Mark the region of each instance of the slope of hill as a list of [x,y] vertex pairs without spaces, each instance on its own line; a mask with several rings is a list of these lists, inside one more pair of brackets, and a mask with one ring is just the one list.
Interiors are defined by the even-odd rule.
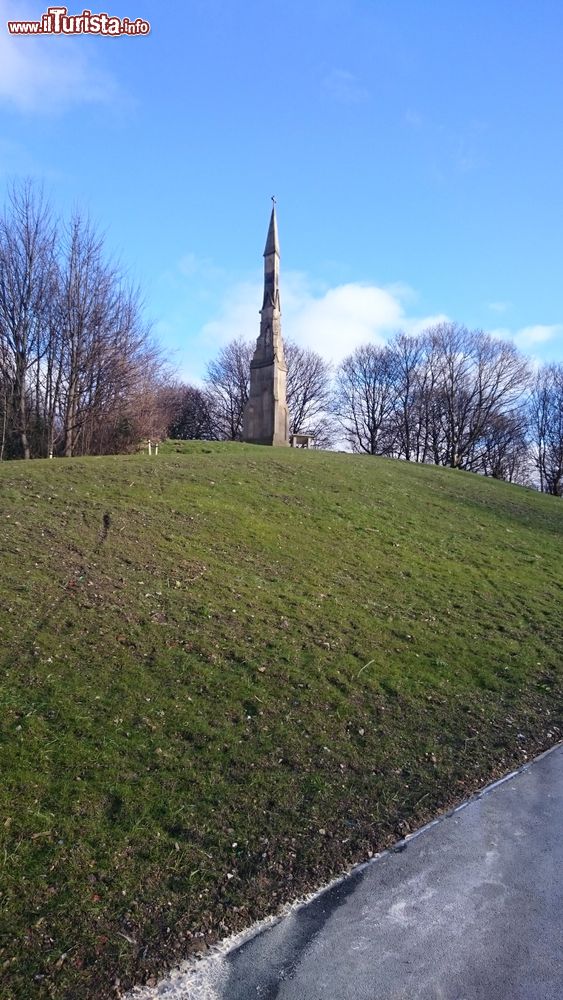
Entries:
[[242,927],[383,847],[478,786],[560,739],[563,629],[563,504],[556,499],[465,473],[360,457],[222,444],[170,444],[158,455],[11,464],[0,466],[1,888],[0,994],[4,999],[112,997],[213,939]]

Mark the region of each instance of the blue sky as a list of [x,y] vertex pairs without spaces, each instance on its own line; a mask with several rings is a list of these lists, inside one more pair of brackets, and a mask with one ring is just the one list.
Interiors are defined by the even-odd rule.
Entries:
[[21,175],[42,178],[57,210],[83,205],[107,235],[107,244],[141,283],[154,328],[185,378],[199,379],[220,345],[234,335],[257,336],[262,259],[272,193],[277,196],[282,257],[283,332],[337,360],[366,339],[382,340],[398,328],[416,330],[442,317],[510,336],[535,358],[563,360],[562,242],[563,238],[563,6],[560,0],[432,0],[275,0],[267,4],[256,0],[112,1],[88,4],[92,11],[150,20],[151,35],[137,38],[7,37],[6,19],[40,16],[48,4],[0,0],[0,186]]

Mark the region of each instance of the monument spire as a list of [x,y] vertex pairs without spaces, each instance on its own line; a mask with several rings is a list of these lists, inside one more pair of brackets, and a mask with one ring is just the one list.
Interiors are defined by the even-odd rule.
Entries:
[[276,212],[276,200],[274,196],[272,196],[272,201],[273,205],[271,215],[270,222],[264,255],[265,257],[271,254],[277,254],[279,258],[279,247],[277,223]]
[[271,306],[280,310],[279,281],[280,259],[275,197],[271,197],[273,204],[267,238],[264,254],[264,293],[263,308]]
[[289,444],[286,392],[287,369],[285,364],[281,331],[281,316],[279,282],[280,260],[275,198],[271,198],[273,203],[264,255],[264,293],[261,314],[260,331],[250,369],[250,391],[243,417],[243,441],[274,445],[285,445]]

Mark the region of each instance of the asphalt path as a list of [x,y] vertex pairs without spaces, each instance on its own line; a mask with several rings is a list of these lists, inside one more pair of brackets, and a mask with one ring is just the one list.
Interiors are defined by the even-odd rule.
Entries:
[[392,849],[235,948],[204,963],[195,974],[188,971],[157,988],[151,996],[177,1000],[329,1000],[563,1000],[563,745],[559,746]]

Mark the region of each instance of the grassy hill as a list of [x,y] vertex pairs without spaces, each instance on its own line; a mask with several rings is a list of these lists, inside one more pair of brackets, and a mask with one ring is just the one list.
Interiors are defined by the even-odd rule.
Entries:
[[563,502],[470,474],[353,456],[219,444],[168,444],[158,455],[0,465],[0,768],[0,876],[1,884],[0,995],[4,999],[113,997],[209,941],[240,928],[395,840],[469,791],[560,739],[563,630]]

